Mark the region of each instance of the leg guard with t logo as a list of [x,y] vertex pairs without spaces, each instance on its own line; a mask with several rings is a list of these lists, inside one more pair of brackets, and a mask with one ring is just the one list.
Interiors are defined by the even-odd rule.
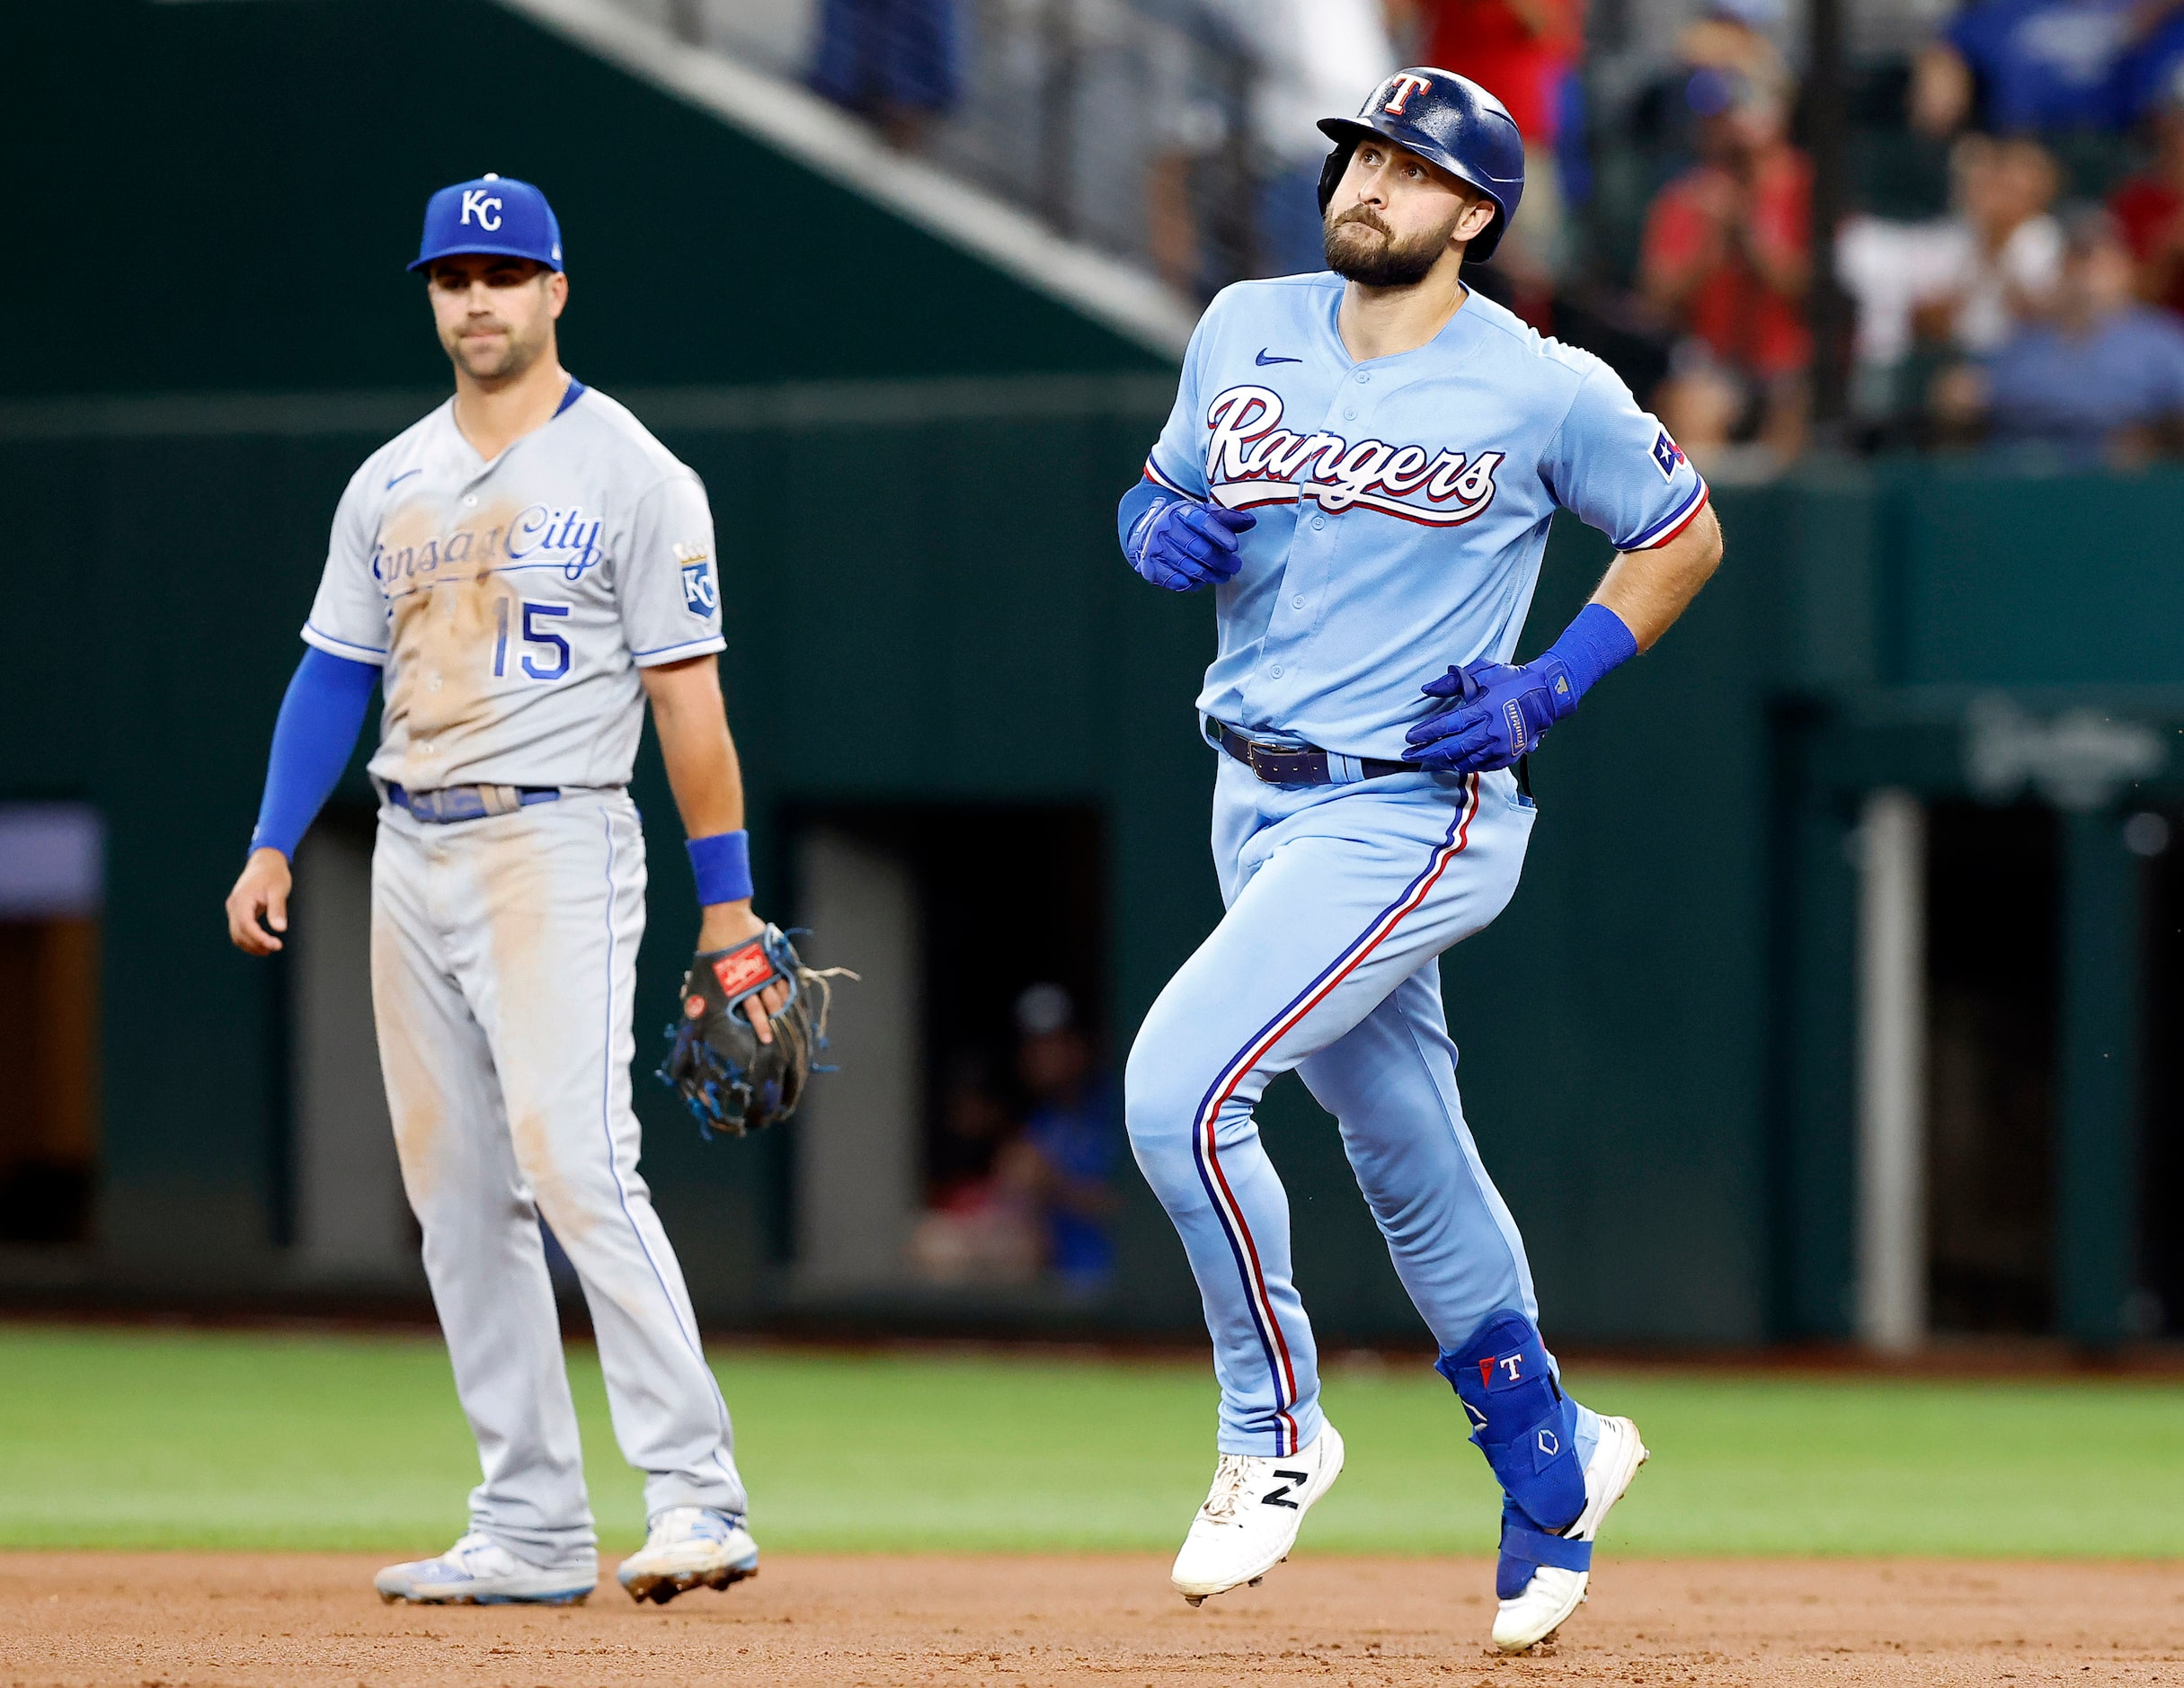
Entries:
[[1589,1568],[1591,1543],[1566,1540],[1558,1533],[1576,1523],[1586,1504],[1585,1475],[1576,1447],[1576,1408],[1558,1385],[1537,1328],[1520,1314],[1506,1312],[1490,1320],[1458,1352],[1442,1354],[1435,1368],[1452,1383],[1472,1425],[1471,1438],[1484,1453],[1506,1497],[1497,1589],[1505,1600],[1522,1591],[1539,1564],[1581,1571]]

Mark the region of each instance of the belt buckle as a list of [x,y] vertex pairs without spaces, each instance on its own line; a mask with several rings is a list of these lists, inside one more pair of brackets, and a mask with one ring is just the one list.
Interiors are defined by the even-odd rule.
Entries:
[[1308,761],[1311,752],[1296,747],[1269,743],[1247,737],[1247,764],[1263,783],[1280,784],[1301,783],[1297,776],[1307,770],[1301,765]]
[[428,792],[405,791],[406,805],[414,818],[431,824],[444,825],[481,818],[488,813],[475,786],[466,786],[436,788]]

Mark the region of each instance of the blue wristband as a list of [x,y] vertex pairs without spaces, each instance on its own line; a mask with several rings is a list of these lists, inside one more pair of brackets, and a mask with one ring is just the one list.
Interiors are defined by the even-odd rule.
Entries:
[[688,840],[686,845],[697,883],[698,901],[701,906],[747,900],[753,894],[748,831],[741,830]]
[[1636,638],[1618,614],[1602,604],[1588,602],[1544,655],[1559,659],[1569,673],[1574,693],[1567,707],[1558,706],[1558,718],[1575,706],[1576,700],[1610,671],[1638,653]]

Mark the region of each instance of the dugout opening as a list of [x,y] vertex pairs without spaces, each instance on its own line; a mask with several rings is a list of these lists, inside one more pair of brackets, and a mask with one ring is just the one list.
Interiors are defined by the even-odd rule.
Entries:
[[1106,842],[1100,810],[1083,804],[909,803],[807,808],[793,816],[798,914],[807,961],[853,966],[864,978],[837,993],[834,1033],[842,1069],[814,1088],[796,1142],[790,1202],[796,1281],[810,1292],[966,1293],[1055,1289],[1096,1295],[1105,1286],[1105,1209],[1123,1158],[1118,1077],[1105,1021],[1108,981]]
[[104,876],[104,821],[93,808],[71,803],[0,804],[0,1071],[7,1079],[0,1088],[0,1244],[52,1247],[85,1243],[92,1236],[99,1145],[99,1034],[101,915]]
[[2034,1334],[2055,1326],[2054,1195],[2061,933],[2062,834],[2056,813],[2037,803],[1995,808],[1958,800],[1931,804],[1927,819],[1927,969],[1926,1224],[1929,1321],[1937,1333]]

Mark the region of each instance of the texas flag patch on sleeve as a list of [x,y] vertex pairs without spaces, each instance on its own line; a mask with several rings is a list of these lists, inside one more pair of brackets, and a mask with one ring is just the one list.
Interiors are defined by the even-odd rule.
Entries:
[[1666,480],[1673,480],[1678,467],[1686,464],[1685,455],[1665,429],[1660,430],[1651,451],[1652,458]]

